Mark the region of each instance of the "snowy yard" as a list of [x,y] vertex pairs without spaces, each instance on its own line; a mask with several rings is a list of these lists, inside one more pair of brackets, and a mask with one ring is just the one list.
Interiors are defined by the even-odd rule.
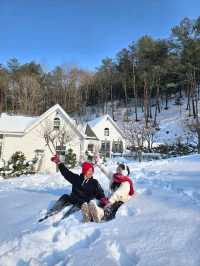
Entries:
[[[134,181],[136,192],[135,197],[119,209],[116,219],[106,223],[97,224],[93,223],[82,224],[80,212],[73,215],[57,224],[61,214],[51,218],[40,224],[36,222],[44,211],[61,195],[66,192],[70,192],[70,186],[60,174],[50,176],[46,175],[29,176],[6,180],[0,179],[0,207],[1,211],[0,228],[0,266],[51,266],[55,265],[59,266],[70,265],[76,266],[80,265],[87,266],[135,266],[200,266],[200,260],[200,155],[193,155],[180,158],[142,163],[129,163],[131,170],[131,176]],[[95,174],[106,191],[108,188],[108,179],[95,168]],[[115,169],[115,162],[109,162],[108,167]]]

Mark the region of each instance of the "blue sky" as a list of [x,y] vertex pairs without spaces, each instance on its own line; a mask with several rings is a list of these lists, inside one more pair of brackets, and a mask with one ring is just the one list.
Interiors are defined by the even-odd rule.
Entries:
[[169,36],[171,27],[177,24],[186,16],[193,18],[200,16],[200,0],[106,0],[36,0],[0,0],[0,62],[5,64],[8,59],[14,57],[18,58],[21,63],[34,60],[42,64],[49,70],[56,65],[75,64],[85,68],[92,69],[99,65],[102,59],[107,56],[112,57],[121,49],[128,46],[130,42],[136,40],[143,35],[147,34],[156,38],[160,38]]

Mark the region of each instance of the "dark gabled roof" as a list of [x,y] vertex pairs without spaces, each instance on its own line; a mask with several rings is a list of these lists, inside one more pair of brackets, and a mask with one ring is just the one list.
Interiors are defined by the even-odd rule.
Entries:
[[97,136],[95,134],[89,125],[87,124],[85,131],[85,135],[88,137],[93,138],[98,140]]

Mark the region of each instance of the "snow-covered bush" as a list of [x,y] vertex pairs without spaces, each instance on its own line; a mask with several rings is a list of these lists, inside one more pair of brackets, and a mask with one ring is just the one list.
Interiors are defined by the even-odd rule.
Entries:
[[172,145],[166,144],[161,144],[156,147],[153,148],[153,151],[157,153],[164,154],[172,156],[176,156],[187,155],[195,152],[195,146],[191,145],[187,145],[182,143],[179,143],[175,144],[170,144]]
[[6,178],[19,176],[25,174],[31,174],[35,173],[34,168],[34,166],[37,160],[34,158],[33,160],[27,161],[25,155],[20,151],[16,151],[11,157],[9,161],[5,163],[5,165],[1,168],[0,169],[0,176]]

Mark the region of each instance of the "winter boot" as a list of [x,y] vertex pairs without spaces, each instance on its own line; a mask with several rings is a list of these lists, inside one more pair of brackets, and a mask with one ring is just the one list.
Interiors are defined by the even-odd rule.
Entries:
[[83,203],[81,207],[81,211],[83,216],[83,222],[86,223],[91,221],[91,217],[88,204],[86,203],[87,202]]
[[90,201],[88,205],[89,205],[89,210],[92,217],[93,221],[98,223],[99,222],[101,221],[104,215],[104,210],[102,208],[98,207],[95,201]]

